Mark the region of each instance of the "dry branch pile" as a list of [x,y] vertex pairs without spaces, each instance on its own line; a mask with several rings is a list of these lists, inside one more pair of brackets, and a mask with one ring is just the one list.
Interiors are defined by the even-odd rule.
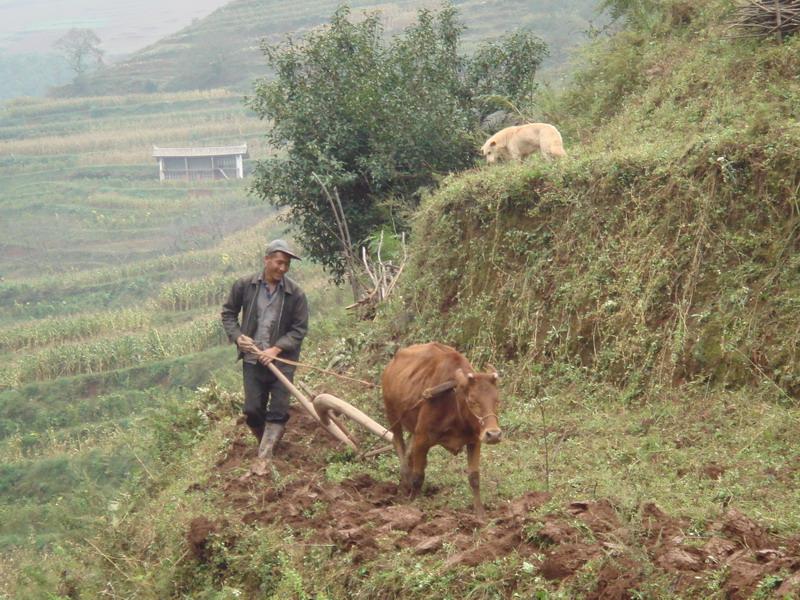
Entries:
[[330,193],[320,177],[315,173],[311,174],[320,185],[330,205],[338,230],[338,236],[345,262],[345,271],[352,288],[355,302],[345,308],[350,309],[356,308],[367,309],[362,314],[369,318],[374,317],[375,305],[387,298],[397,283],[407,261],[407,251],[404,232],[400,240],[403,256],[401,264],[397,265],[389,261],[385,261],[381,255],[384,243],[384,234],[381,230],[375,258],[370,257],[363,246],[361,255],[364,271],[369,278],[372,287],[369,291],[359,275],[355,247],[352,242],[346,218],[337,189]]
[[381,254],[384,238],[382,231],[380,237],[375,258],[369,258],[366,248],[362,247],[362,259],[365,270],[371,281],[373,286],[372,290],[355,303],[347,307],[348,309],[366,305],[371,306],[386,299],[397,283],[407,261],[407,252],[404,232],[401,237],[401,244],[403,252],[403,258],[400,265],[396,265],[389,261],[384,261]]
[[800,0],[750,0],[737,8],[735,20],[731,23],[732,27],[745,32],[733,37],[764,37],[775,34],[780,42],[786,36],[788,36],[800,30]]

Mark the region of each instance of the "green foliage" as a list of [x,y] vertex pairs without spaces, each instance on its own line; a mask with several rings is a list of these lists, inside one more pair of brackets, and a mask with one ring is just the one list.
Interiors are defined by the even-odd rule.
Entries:
[[[780,402],[792,402],[800,393],[793,373],[797,368],[797,330],[791,325],[799,282],[787,250],[797,244],[796,158],[800,137],[793,123],[800,65],[795,40],[781,46],[764,45],[742,74],[742,61],[754,54],[751,41],[731,42],[692,33],[705,19],[716,28],[725,9],[720,1],[697,6],[692,28],[679,27],[676,36],[650,43],[642,33],[627,31],[594,47],[591,62],[558,107],[551,107],[556,121],[587,139],[572,160],[558,165],[511,165],[454,178],[422,204],[414,226],[415,254],[402,292],[416,320],[410,334],[416,339],[443,339],[491,358],[498,356],[549,367],[621,386],[627,403],[643,398],[652,387],[695,380],[730,386],[761,384]],[[686,56],[694,36],[703,41],[703,49]],[[717,60],[714,71],[706,68],[711,55]],[[760,126],[743,128],[756,115]]]
[[[169,136],[174,143],[225,143],[234,128],[236,140],[244,139],[258,152],[255,117],[247,115],[237,94],[219,91],[61,100],[20,99],[5,105],[0,113],[0,238],[10,240],[0,258],[0,349],[3,357],[0,409],[0,545],[3,556],[36,551],[44,554],[124,517],[124,512],[109,514],[106,506],[118,502],[123,489],[148,488],[160,468],[170,466],[207,433],[209,423],[230,411],[187,402],[193,388],[204,385],[216,373],[228,384],[235,375],[235,353],[225,345],[217,317],[220,299],[238,275],[258,268],[265,239],[277,233],[273,217],[257,199],[248,197],[242,181],[162,184],[146,147],[161,136]],[[296,271],[316,302],[321,270],[306,265]],[[0,597],[15,569],[0,563]],[[49,597],[32,583],[27,598]]]
[[471,162],[470,115],[459,76],[460,58],[456,52],[460,31],[453,8],[445,8],[436,15],[421,10],[416,23],[389,45],[384,44],[379,19],[375,14],[357,23],[350,20],[347,7],[337,10],[326,29],[310,34],[300,46],[291,41],[281,46],[264,46],[267,62],[277,72],[274,81],[261,81],[249,105],[272,126],[267,136],[274,147],[286,150],[286,157],[269,158],[258,162],[254,187],[259,195],[280,207],[289,207],[292,221],[307,252],[338,276],[344,272],[337,231],[332,226],[332,209],[313,174],[317,174],[330,190],[337,189],[353,240],[357,242],[367,237],[375,228],[392,218],[383,212],[378,199],[390,193],[412,203],[419,187],[432,183],[434,172],[462,168]]
[[547,46],[540,38],[528,30],[516,30],[493,42],[485,42],[480,44],[469,62],[466,80],[472,94],[478,97],[500,96],[518,108],[530,104],[538,87],[535,78],[542,61],[548,54]]
[[0,330],[0,351],[13,350],[31,350],[55,343],[91,338],[99,333],[110,330],[127,331],[144,327],[150,324],[151,315],[145,311],[139,310],[125,309],[117,312],[95,313],[91,315],[80,315],[61,319],[53,318],[46,319]]
[[[729,385],[772,381],[781,401],[800,393],[789,373],[796,369],[798,339],[792,328],[794,296],[800,286],[790,260],[783,260],[785,246],[794,234],[792,191],[767,201],[753,191],[730,198],[714,197],[691,183],[693,166],[686,172],[674,163],[666,171],[643,155],[635,163],[615,168],[603,159],[575,163],[567,169],[510,166],[456,180],[424,204],[415,225],[415,239],[426,248],[415,254],[403,290],[412,311],[418,313],[414,336],[445,340],[481,354],[550,365],[560,363],[585,371],[587,376],[619,384],[633,400],[651,385],[698,379]],[[771,306],[769,325],[757,307],[766,301]],[[770,360],[758,351],[771,339]],[[712,170],[707,176],[716,181],[722,177]],[[741,153],[740,161],[755,160]],[[750,290],[761,290],[756,299]]]
[[601,0],[600,5],[600,9],[608,12],[613,20],[624,20],[628,26],[638,27],[652,20],[660,5],[663,5],[663,1],[657,0]]
[[[407,227],[401,216],[416,205],[420,188],[434,184],[439,174],[464,168],[473,163],[475,142],[471,132],[477,124],[477,94],[508,94],[515,102],[529,97],[533,89],[533,77],[545,51],[543,43],[528,32],[518,32],[480,49],[474,61],[457,54],[461,31],[454,7],[445,5],[437,14],[421,9],[414,24],[388,44],[384,42],[377,14],[354,23],[346,6],[335,12],[328,28],[309,34],[301,44],[290,41],[280,46],[264,46],[267,62],[276,74],[274,79],[261,81],[249,105],[271,125],[267,139],[285,154],[260,161],[256,169],[254,188],[261,197],[289,211],[287,216],[308,253],[339,278],[345,270],[339,230],[333,226],[333,200],[324,193],[320,182],[338,193],[353,243],[357,244],[388,223],[396,230]],[[399,205],[399,212],[383,201],[389,196]]]
[[185,326],[163,330],[154,327],[148,331],[95,341],[89,343],[67,344],[44,349],[20,362],[0,367],[0,389],[42,379],[49,379],[82,373],[96,373],[129,366],[145,361],[151,361],[201,350],[223,343],[225,338],[220,322],[216,319],[194,321]]

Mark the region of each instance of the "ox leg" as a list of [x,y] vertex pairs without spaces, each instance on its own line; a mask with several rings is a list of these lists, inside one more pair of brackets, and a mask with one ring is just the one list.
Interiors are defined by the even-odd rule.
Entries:
[[421,490],[424,480],[425,469],[427,465],[427,455],[431,446],[425,436],[416,433],[413,437],[409,450],[410,488],[410,497],[414,499]]
[[400,486],[402,490],[408,492],[410,485],[409,474],[408,449],[411,447],[406,445],[402,428],[398,430],[393,430],[393,445],[400,462]]
[[473,496],[474,509],[477,517],[481,520],[485,520],[486,516],[484,508],[481,501],[480,492],[480,442],[467,444],[468,474],[468,478]]

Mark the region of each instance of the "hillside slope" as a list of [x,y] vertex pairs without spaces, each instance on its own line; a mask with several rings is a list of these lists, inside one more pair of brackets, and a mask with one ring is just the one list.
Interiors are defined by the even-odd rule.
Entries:
[[[275,44],[290,34],[296,36],[326,22],[341,3],[337,0],[285,2],[274,0],[235,0],[198,22],[136,53],[128,59],[94,75],[89,84],[91,91],[98,94],[184,90],[231,86],[248,89],[252,80],[266,74],[260,45],[263,39]],[[570,0],[556,4],[542,0],[536,2],[459,0],[454,2],[467,29],[464,38],[467,47],[518,27],[529,27],[546,41],[551,51],[550,66],[563,65],[570,50],[580,43],[591,19],[595,19],[595,0]],[[354,11],[381,11],[388,35],[397,33],[415,20],[417,10],[424,7],[435,9],[440,3],[428,0],[408,0],[392,3],[377,3],[371,0],[359,0],[350,4]]]
[[[11,101],[0,108],[0,449],[0,554],[51,548],[91,531],[102,511],[158,461],[150,444],[158,429],[159,416],[180,410],[197,388],[236,369],[219,322],[219,307],[234,278],[257,268],[266,238],[283,232],[275,213],[247,192],[247,180],[159,182],[157,162],[151,156],[153,145],[215,145],[246,142],[252,157],[262,155],[261,122],[243,106],[240,96],[225,90],[202,92]],[[318,267],[294,270],[310,292],[327,284]],[[0,598],[6,577],[14,571],[0,565]]]
[[[615,37],[603,53],[590,55],[592,65],[550,113],[565,133],[570,160],[554,165],[532,164],[477,171],[455,179],[422,208],[415,233],[426,245],[416,256],[414,302],[425,309],[425,324],[460,346],[491,348],[501,358],[536,363],[564,362],[639,394],[650,386],[702,381],[724,386],[763,385],[777,400],[790,402],[800,397],[800,332],[796,320],[800,283],[797,252],[800,241],[800,74],[799,36],[779,46],[771,40],[733,40],[727,37],[728,3],[708,1],[695,7],[679,2],[688,11],[678,23],[667,9],[662,22],[647,30],[629,30]],[[456,221],[443,215],[460,214]]]
[[[58,572],[44,567],[22,571],[17,584],[30,599],[49,585],[64,595],[93,597],[112,587],[116,595],[143,598],[711,598],[792,598],[800,595],[800,477],[797,302],[800,297],[800,127],[800,40],[740,40],[723,37],[731,5],[726,0],[676,1],[613,38],[599,40],[572,89],[543,108],[564,132],[567,161],[477,168],[448,178],[421,206],[414,223],[412,260],[393,302],[382,307],[375,322],[321,321],[303,360],[374,380],[398,346],[434,339],[457,345],[479,369],[491,361],[501,372],[503,443],[482,449],[482,491],[490,519],[484,524],[472,518],[463,458],[432,451],[422,496],[411,502],[397,490],[397,459],[389,453],[362,459],[333,445],[301,414],[296,415],[270,475],[259,479],[247,469],[256,451],[236,418],[239,389],[210,386],[188,405],[210,419],[204,434],[184,443],[192,450],[105,516],[105,527],[88,540],[58,551]],[[302,371],[304,381],[349,400],[380,419],[382,405],[376,391]],[[162,422],[162,431],[182,431],[179,417]],[[374,439],[364,441],[365,450],[383,445]]]

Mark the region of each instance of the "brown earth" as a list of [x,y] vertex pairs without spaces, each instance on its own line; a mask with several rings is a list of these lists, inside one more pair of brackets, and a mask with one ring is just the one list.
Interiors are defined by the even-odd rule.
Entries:
[[[542,516],[535,512],[552,498],[547,492],[533,491],[487,509],[488,521],[482,524],[469,510],[443,509],[425,512],[399,492],[396,482],[376,481],[366,473],[335,484],[325,479],[325,456],[337,449],[336,443],[304,413],[295,411],[273,462],[274,471],[259,477],[248,469],[255,457],[255,442],[243,424],[226,455],[217,462],[215,476],[205,484],[194,484],[190,490],[211,486],[221,489],[225,504],[223,513],[247,524],[284,524],[304,533],[307,544],[327,546],[335,552],[348,552],[356,564],[402,548],[419,555],[438,555],[446,569],[469,567],[514,553],[535,565],[540,575],[555,584],[575,577],[591,560],[596,584],[587,598],[605,600],[629,598],[650,577],[665,578],[682,598],[707,596],[709,582],[723,574],[722,589],[730,600],[749,598],[766,576],[775,576],[773,594],[780,598],[800,595],[800,536],[786,540],[775,536],[737,510],[731,508],[703,532],[690,532],[688,520],[668,515],[652,502],[642,505],[637,514],[624,517],[610,499],[577,500]],[[192,521],[186,537],[191,555],[201,562],[207,559],[207,539],[211,534],[224,535],[224,525],[199,516]]]

